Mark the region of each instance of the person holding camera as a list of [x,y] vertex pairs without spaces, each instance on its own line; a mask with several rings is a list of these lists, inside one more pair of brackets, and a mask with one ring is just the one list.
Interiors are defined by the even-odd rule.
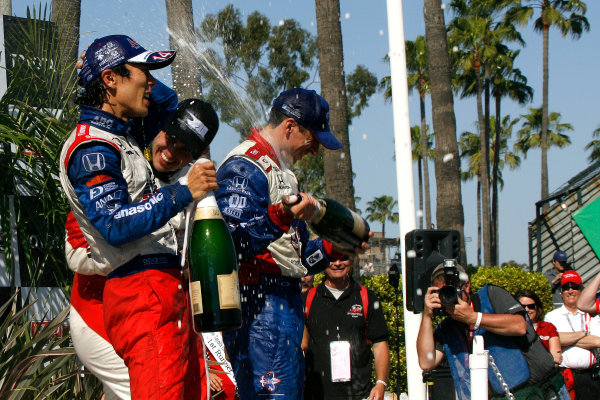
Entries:
[[[557,397],[563,399],[570,398],[564,389],[564,381],[554,368],[553,358],[541,343],[532,325],[525,320],[525,311],[512,295],[502,288],[492,285],[486,285],[475,294],[471,293],[471,284],[464,268],[453,260],[446,260],[432,271],[432,285],[425,294],[423,315],[417,339],[417,350],[419,365],[424,370],[431,370],[440,364],[445,357],[449,364],[458,399],[470,399],[470,374],[468,360],[472,350],[473,338],[478,335],[483,336],[484,344],[500,373],[501,379],[494,373],[488,373],[488,381],[491,387],[491,397],[504,398],[506,385],[516,399],[549,398]],[[433,316],[444,313],[446,317],[434,330],[433,325]]]
[[563,357],[560,365],[566,380],[573,379],[576,399],[597,399],[600,392],[600,379],[598,357],[598,349],[600,345],[600,317],[596,316],[592,317],[590,314],[579,309],[577,303],[581,295],[582,279],[576,271],[570,270],[564,272],[561,279],[561,295],[564,303],[561,308],[551,311],[546,315],[545,320],[555,325],[559,334]]

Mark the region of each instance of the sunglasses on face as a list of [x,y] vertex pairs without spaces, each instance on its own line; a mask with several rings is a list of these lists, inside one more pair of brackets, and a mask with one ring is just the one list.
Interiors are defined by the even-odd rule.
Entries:
[[521,303],[522,306],[527,309],[534,310],[535,310],[536,306],[535,303],[529,304],[523,304]]
[[577,284],[572,283],[568,283],[564,285],[562,285],[562,290],[565,291],[572,289],[575,290],[580,290],[581,286]]
[[340,262],[344,262],[349,260],[349,256],[345,255],[347,256],[344,256],[340,258],[336,259],[336,261],[339,260]]

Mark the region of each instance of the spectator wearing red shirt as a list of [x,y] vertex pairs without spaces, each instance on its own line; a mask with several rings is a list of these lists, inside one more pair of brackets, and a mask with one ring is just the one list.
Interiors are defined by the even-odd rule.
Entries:
[[541,319],[544,313],[542,303],[536,293],[530,290],[525,289],[517,292],[515,296],[521,304],[526,310],[530,320],[532,323],[542,343],[552,355],[556,364],[560,364],[562,360],[562,350],[558,333],[556,328],[552,323],[546,322]]

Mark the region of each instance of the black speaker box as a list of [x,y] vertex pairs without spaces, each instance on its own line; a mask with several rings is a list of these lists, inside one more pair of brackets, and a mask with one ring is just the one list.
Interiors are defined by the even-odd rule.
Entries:
[[406,285],[407,290],[406,297],[406,305],[408,310],[415,312],[421,312],[424,308],[424,296],[431,285],[431,274],[434,268],[446,259],[456,259],[457,263],[460,263],[460,236],[458,231],[454,230],[413,230],[405,235]]

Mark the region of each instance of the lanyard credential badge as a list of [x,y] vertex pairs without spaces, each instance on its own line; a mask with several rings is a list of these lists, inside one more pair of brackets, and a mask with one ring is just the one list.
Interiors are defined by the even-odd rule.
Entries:
[[330,343],[331,378],[333,382],[349,382],[351,379],[350,350],[350,341],[334,341]]

